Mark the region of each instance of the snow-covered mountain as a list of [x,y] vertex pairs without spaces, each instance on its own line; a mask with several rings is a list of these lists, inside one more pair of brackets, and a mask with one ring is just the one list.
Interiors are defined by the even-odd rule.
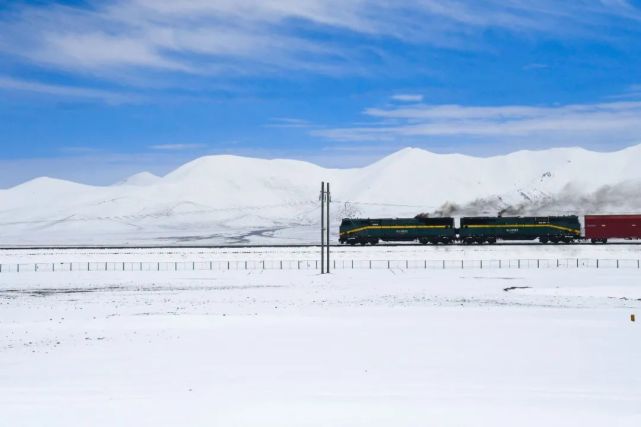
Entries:
[[7,190],[0,190],[0,244],[72,244],[76,243],[139,244],[194,243],[202,244],[315,242],[319,220],[318,195],[321,180],[332,184],[334,218],[337,223],[342,216],[413,216],[419,213],[458,215],[490,214],[544,214],[618,212],[641,212],[641,145],[610,153],[597,153],[578,148],[566,148],[541,151],[522,151],[503,156],[478,158],[456,154],[436,154],[416,148],[406,148],[364,168],[352,169],[326,169],[310,163],[291,160],[266,160],[224,155],[204,157],[191,162],[161,178],[144,172],[111,186],[97,187],[48,178],[39,178]]
[[145,171],[146,172],[141,172],[129,177],[121,182],[117,183],[117,185],[128,185],[145,186],[154,184],[158,182],[161,178],[149,172]]

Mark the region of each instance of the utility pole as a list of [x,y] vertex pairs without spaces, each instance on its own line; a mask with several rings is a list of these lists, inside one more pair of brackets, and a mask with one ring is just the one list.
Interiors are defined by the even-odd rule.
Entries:
[[325,249],[325,217],[324,219],[325,211],[325,184],[323,181],[321,184],[320,202],[321,200],[321,274],[325,274],[325,265],[324,261]]
[[326,218],[326,248],[327,252],[326,259],[327,262],[326,273],[330,273],[330,204],[331,200],[330,191],[330,185],[328,181],[326,189],[326,207],[327,211]]
[[325,182],[321,182],[321,189],[320,197],[321,205],[321,274],[330,273],[330,204],[331,200],[330,193],[330,186],[329,182],[325,187]]

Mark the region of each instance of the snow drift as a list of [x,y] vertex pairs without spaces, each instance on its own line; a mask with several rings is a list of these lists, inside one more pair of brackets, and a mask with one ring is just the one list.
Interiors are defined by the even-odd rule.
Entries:
[[39,178],[7,190],[0,190],[0,244],[157,244],[182,243],[218,244],[249,243],[303,243],[316,241],[319,220],[318,195],[321,180],[331,181],[333,193],[333,217],[336,222],[343,216],[413,216],[420,213],[435,215],[505,215],[641,212],[641,149],[641,145],[610,153],[591,152],[580,148],[566,148],[541,151],[522,151],[502,156],[478,158],[456,154],[436,154],[416,148],[406,148],[362,169],[328,169],[306,162],[290,160],[265,160],[225,155],[204,157],[193,161],[162,177],[141,173],[112,186],[99,187],[48,178]]

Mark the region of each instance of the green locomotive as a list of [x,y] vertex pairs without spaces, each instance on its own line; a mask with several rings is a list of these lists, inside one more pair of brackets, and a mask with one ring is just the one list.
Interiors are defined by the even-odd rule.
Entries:
[[448,244],[459,241],[465,244],[495,243],[499,240],[513,241],[518,240],[538,240],[542,243],[568,243],[581,238],[581,226],[578,216],[547,216],[543,217],[464,217],[460,219],[460,227],[456,229],[454,218],[448,217],[422,218],[356,219],[346,218],[341,221],[339,242],[343,244],[375,245],[381,241],[390,242],[408,242],[417,241],[423,244]]
[[453,218],[442,217],[440,218],[407,218],[385,219],[343,219],[340,226],[340,233],[339,242],[352,245],[359,244],[363,245],[370,244],[374,245],[382,241],[390,242],[417,241],[423,244],[431,243],[436,244],[440,243],[449,244],[457,239]]
[[544,217],[461,217],[458,239],[465,244],[478,243],[494,243],[498,240],[533,240],[538,239],[542,243],[570,243],[581,236],[581,227],[578,216],[548,216]]

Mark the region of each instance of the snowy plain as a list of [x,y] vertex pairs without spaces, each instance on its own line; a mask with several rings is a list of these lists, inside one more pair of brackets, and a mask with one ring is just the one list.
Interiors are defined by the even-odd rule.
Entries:
[[[619,241],[604,245],[595,245],[588,243],[565,245],[542,245],[534,243],[485,245],[479,246],[450,245],[426,246],[401,244],[397,245],[357,246],[336,245],[331,248],[332,259],[344,261],[355,260],[496,260],[523,259],[641,259],[641,243],[626,241]],[[0,264],[31,263],[106,262],[153,262],[230,261],[295,260],[317,260],[320,256],[320,246],[296,247],[284,247],[274,246],[252,247],[237,246],[220,248],[194,247],[141,248],[49,249],[0,249]]]
[[[253,270],[320,270],[320,247],[305,246],[301,247],[211,247],[131,248],[100,248],[0,249],[0,274],[18,274],[28,272],[56,272],[60,273],[77,271],[100,272],[190,271]],[[641,244],[626,242],[604,245],[583,244],[561,245],[546,245],[527,243],[502,244],[483,246],[450,245],[428,246],[403,244],[372,247],[335,246],[331,248],[331,268],[335,270],[360,269],[480,269],[552,269],[567,268],[636,269],[641,271]]]
[[[0,425],[51,426],[87,425],[330,426],[518,425],[523,426],[641,426],[641,323],[630,321],[631,314],[641,315],[641,269],[637,268],[575,268],[477,269],[475,259],[511,266],[510,260],[574,260],[584,267],[594,260],[625,260],[621,266],[641,266],[641,244],[574,245],[413,246],[333,247],[332,259],[346,266],[375,260],[387,269],[339,269],[323,277],[313,270],[264,270],[265,262],[318,260],[319,247],[242,247],[249,244],[273,245],[317,242],[319,226],[318,184],[322,180],[333,182],[332,239],[335,243],[338,221],[345,216],[413,216],[422,212],[440,215],[640,212],[641,145],[614,153],[597,153],[573,148],[519,153],[484,159],[406,149],[362,169],[328,170],[305,162],[214,156],[196,160],[161,178],[143,173],[112,186],[96,187],[44,177],[0,192],[0,244],[5,247],[27,245],[125,245],[129,249],[0,249]],[[71,263],[119,263],[168,263],[177,269],[164,271],[67,271]],[[246,271],[185,271],[177,263],[244,262],[259,266]],[[462,269],[401,268],[437,260],[461,261]],[[185,247],[135,248],[134,245],[236,245],[227,248]],[[44,265],[35,273],[15,266]]]
[[[343,270],[322,276],[312,271],[76,272],[0,274],[0,412],[6,425],[78,425],[363,426],[471,425],[638,426],[641,422],[641,322],[630,322],[630,314],[641,315],[641,271],[637,270]],[[384,247],[376,248],[346,248],[335,256],[395,256],[442,256],[444,248]],[[638,248],[614,245],[573,249],[638,257]],[[166,259],[213,256],[209,251],[186,249],[165,253]],[[69,259],[69,253],[9,254],[13,259]],[[540,246],[496,247],[491,250],[517,251],[531,256]],[[275,247],[262,257],[306,256]],[[117,256],[156,259],[161,255],[146,250]],[[218,252],[216,256],[248,257],[247,253]],[[451,256],[461,257],[462,248],[453,247]],[[115,256],[98,252],[87,257]],[[477,259],[479,252],[462,254]],[[251,258],[262,256],[249,248]]]

